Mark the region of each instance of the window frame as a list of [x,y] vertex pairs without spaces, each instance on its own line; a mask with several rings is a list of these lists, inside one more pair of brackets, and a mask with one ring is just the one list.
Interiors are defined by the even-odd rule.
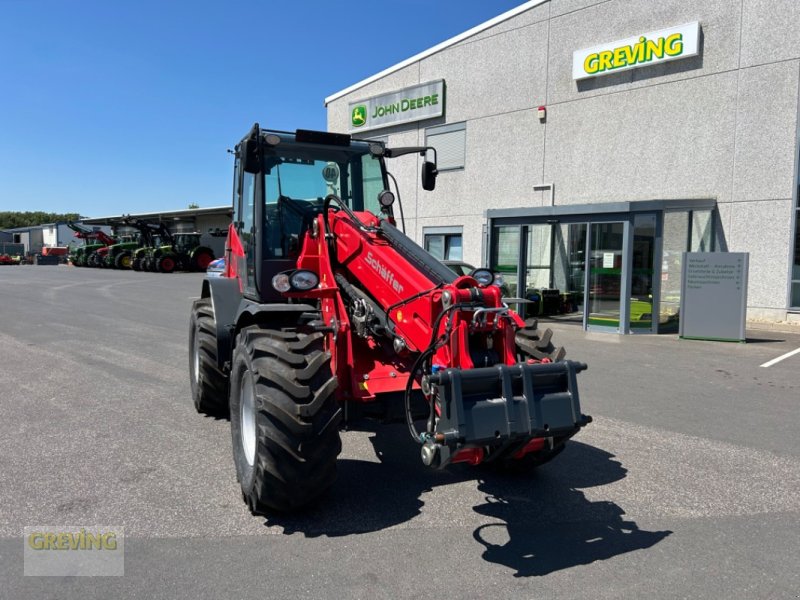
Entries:
[[[451,123],[429,127],[425,129],[425,145],[436,148],[435,144],[429,138],[443,135],[464,131],[463,150],[463,159],[460,165],[456,166],[440,166],[439,148],[436,149],[437,163],[438,172],[464,171],[467,160],[467,144],[466,121]],[[432,156],[427,159],[432,161]]]
[[[448,226],[446,227],[423,227],[423,247],[438,260],[442,260],[463,261],[464,251],[464,245],[463,226]],[[433,237],[443,237],[443,257],[440,258],[429,251],[429,238]],[[448,256],[449,251],[451,247],[450,240],[457,237],[461,242],[461,257],[457,258],[453,258]]]

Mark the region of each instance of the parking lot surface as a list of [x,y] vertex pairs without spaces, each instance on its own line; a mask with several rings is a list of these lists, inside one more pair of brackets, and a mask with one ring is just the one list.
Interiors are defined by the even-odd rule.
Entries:
[[[377,425],[344,432],[338,483],[318,507],[299,515],[252,517],[242,502],[232,463],[229,422],[196,415],[189,392],[187,343],[190,303],[199,293],[202,275],[141,273],[59,267],[3,267],[0,279],[0,598],[404,598],[421,595],[454,598],[797,598],[800,593],[800,380],[800,353],[766,368],[759,366],[800,346],[800,334],[751,330],[748,344],[684,341],[672,336],[626,336],[587,334],[571,324],[556,323],[554,341],[567,347],[568,357],[590,365],[579,377],[583,410],[595,418],[560,457],[531,476],[516,478],[467,467],[438,472],[425,469],[403,425]],[[121,577],[23,577],[23,530],[25,526],[95,524],[125,527],[125,575]]]

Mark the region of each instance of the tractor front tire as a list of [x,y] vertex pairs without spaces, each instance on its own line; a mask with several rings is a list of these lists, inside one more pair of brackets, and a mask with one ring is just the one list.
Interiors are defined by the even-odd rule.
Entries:
[[133,258],[131,261],[131,269],[135,271],[141,271],[141,259],[139,258]]
[[322,333],[307,333],[269,329],[249,326],[240,331],[234,352],[230,382],[230,412],[234,460],[244,499],[253,514],[263,514],[271,510],[287,512],[303,508],[313,503],[332,486],[336,478],[336,459],[342,448],[338,426],[341,419],[341,411],[334,394],[338,382],[330,369],[331,354],[324,350]]
[[176,261],[174,257],[170,255],[166,255],[159,258],[155,265],[155,271],[165,273],[170,273],[174,272],[177,265]]
[[198,413],[224,418],[228,416],[228,378],[217,366],[217,346],[215,317],[210,299],[204,298],[194,302],[191,313],[189,343],[190,365],[190,375],[193,403]]
[[552,362],[557,362],[563,360],[566,353],[563,347],[556,347],[552,342],[552,331],[549,329],[542,331],[538,329],[538,321],[535,319],[527,319],[525,327],[519,329],[516,333],[515,339],[517,347],[518,360],[522,362],[532,358],[538,360],[542,360],[546,359]]
[[118,269],[127,269],[131,268],[132,261],[130,252],[124,252],[116,257],[114,266]]

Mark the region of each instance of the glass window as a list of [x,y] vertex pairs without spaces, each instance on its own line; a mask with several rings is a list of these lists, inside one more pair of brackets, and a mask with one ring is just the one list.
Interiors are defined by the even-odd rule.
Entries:
[[[800,308],[800,210],[799,208],[796,215],[795,226],[794,251],[792,270],[792,280],[790,304],[792,308]],[[798,196],[800,197],[800,190],[798,190]]]
[[692,224],[691,229],[692,235],[690,251],[695,252],[710,252],[714,250],[713,243],[712,211],[708,210],[702,211],[692,211]]
[[635,329],[641,329],[648,330],[652,328],[653,289],[655,250],[656,215],[640,214],[634,216],[633,260],[631,278],[631,295],[629,303],[630,328]]
[[516,297],[518,284],[518,266],[520,250],[521,226],[496,226],[493,231],[492,240],[491,267],[494,271],[502,274],[505,282],[509,287],[509,297]]
[[379,194],[386,189],[384,184],[382,172],[380,170],[378,161],[374,160],[370,155],[363,155],[362,158],[361,170],[363,174],[362,181],[363,189],[362,193],[363,197],[364,209],[377,215],[382,211],[378,199]]
[[687,251],[689,243],[688,237],[689,213],[685,212],[664,212],[663,252],[661,270],[661,289],[659,327],[659,332],[677,332],[680,303],[682,257],[683,252]]
[[620,308],[622,281],[622,270],[625,224],[621,222],[611,222],[609,223],[592,223],[590,235],[591,240],[589,264],[588,293],[588,309],[587,322],[589,326],[620,328]]
[[368,210],[379,213],[377,196],[385,188],[380,160],[368,153],[366,147],[359,153],[341,150],[335,147],[310,146],[278,147],[282,155],[270,154],[265,157],[265,198],[267,240],[264,257],[279,258],[291,257],[299,253],[299,242],[301,233],[322,210],[325,196],[333,193],[356,211]]
[[[426,146],[433,146],[436,150],[437,166],[439,171],[458,169],[463,169],[465,165],[466,126],[464,122],[434,127],[426,129]],[[433,160],[432,152],[427,160]]]
[[424,246],[427,251],[439,260],[462,260],[463,256],[462,245],[462,234],[458,233],[452,233],[448,234],[424,234]]
[[585,284],[585,254],[587,238],[587,223],[578,223],[576,224],[561,224],[554,226],[553,278],[555,287],[561,291],[564,302],[563,310],[567,313],[582,312]]
[[552,227],[549,223],[539,225],[530,225],[528,229],[527,242],[526,287],[530,289],[547,289],[551,287],[550,281],[551,269],[551,247]]

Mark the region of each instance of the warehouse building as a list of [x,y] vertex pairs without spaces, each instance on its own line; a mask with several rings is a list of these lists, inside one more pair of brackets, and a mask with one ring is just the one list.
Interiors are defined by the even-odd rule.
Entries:
[[389,162],[399,182],[408,234],[440,258],[486,264],[503,273],[514,294],[529,297],[533,291],[558,291],[562,309],[580,316],[586,328],[628,333],[674,331],[680,306],[681,254],[685,251],[750,253],[747,317],[751,320],[800,322],[800,233],[798,229],[798,102],[800,82],[800,3],[795,0],[667,0],[656,3],[634,0],[533,0],[326,98],[329,130],[385,141],[391,146],[429,145],[437,149],[439,173],[435,192],[424,192],[419,184],[419,163],[408,157]]
[[143,213],[125,214],[88,218],[82,220],[83,225],[96,226],[106,226],[112,228],[116,234],[134,233],[133,229],[125,226],[123,220],[127,218],[139,219],[147,221],[166,223],[173,233],[200,233],[201,244],[212,249],[216,256],[223,256],[225,237],[231,221],[232,207],[227,205],[214,207],[183,209]]
[[73,232],[63,221],[54,223],[6,229],[0,237],[0,242],[6,242],[23,245],[26,254],[32,254],[41,253],[44,248],[68,246],[73,242]]

